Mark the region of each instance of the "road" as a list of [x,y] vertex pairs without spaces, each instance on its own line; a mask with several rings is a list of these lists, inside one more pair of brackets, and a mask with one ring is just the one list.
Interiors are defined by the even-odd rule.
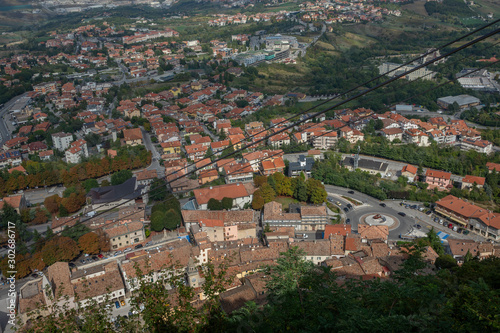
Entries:
[[9,128],[11,123],[10,118],[8,114],[12,106],[13,106],[24,97],[26,96],[26,92],[13,98],[4,104],[4,105],[0,110],[0,147],[3,146],[4,142],[11,138],[11,132]]
[[147,170],[157,170],[157,174],[159,178],[161,178],[165,177],[164,171],[165,171],[164,167],[160,164],[161,155],[152,143],[150,134],[143,129],[141,129],[143,136],[146,149],[152,153],[152,161],[151,165],[147,167]]
[[[389,231],[389,240],[400,240],[399,235],[408,233],[416,223],[422,226],[422,231],[425,232],[433,228],[437,231],[442,231],[450,235],[450,237],[457,239],[472,239],[478,241],[484,241],[483,237],[471,233],[467,235],[460,234],[440,224],[433,222],[432,217],[418,210],[410,209],[406,209],[400,205],[400,200],[388,200],[384,201],[385,207],[380,206],[382,202],[376,199],[360,192],[353,190],[354,194],[349,193],[350,189],[346,188],[329,185],[325,185],[325,189],[334,202],[339,201],[341,208],[345,207],[349,201],[342,197],[348,197],[364,204],[360,206],[355,206],[345,214],[350,221],[353,231],[357,231],[360,220],[364,215],[377,213],[382,214],[389,215],[398,221],[399,225],[395,228]],[[404,212],[406,216],[400,216],[398,212]]]

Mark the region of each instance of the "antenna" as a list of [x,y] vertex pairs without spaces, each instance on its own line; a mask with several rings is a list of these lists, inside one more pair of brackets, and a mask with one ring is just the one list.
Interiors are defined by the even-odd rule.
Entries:
[[358,167],[359,157],[360,147],[358,144],[357,149],[358,147],[357,152],[354,158],[354,169],[355,171]]

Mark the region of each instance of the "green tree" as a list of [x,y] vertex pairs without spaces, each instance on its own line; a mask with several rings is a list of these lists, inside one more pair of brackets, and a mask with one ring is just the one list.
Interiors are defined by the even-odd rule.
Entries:
[[157,211],[151,214],[151,229],[158,232],[163,230],[165,227],[166,214],[162,211]]
[[223,205],[222,205],[221,201],[218,200],[213,198],[210,198],[207,204],[207,209],[210,210],[221,210],[223,209]]
[[308,197],[306,184],[301,177],[297,177],[295,182],[294,193],[294,198],[302,202],[306,202]]
[[228,210],[232,209],[233,205],[233,200],[232,198],[224,197],[221,202],[222,208],[223,209]]
[[83,186],[88,194],[92,188],[96,188],[99,187],[99,184],[97,180],[95,179],[88,179],[83,182]]
[[310,202],[314,204],[320,204],[326,201],[327,194],[323,184],[320,181],[313,178],[309,178],[306,182],[306,187],[307,195],[309,199]]
[[128,170],[120,170],[112,175],[111,178],[111,185],[119,185],[123,183],[129,179],[132,178],[133,174],[132,171]]
[[154,179],[151,185],[151,190],[149,194],[149,198],[152,200],[157,201],[165,200],[165,199],[167,195],[167,189],[165,180],[161,178],[158,178]]
[[272,186],[266,183],[267,184],[262,185],[260,189],[260,193],[264,201],[264,203],[267,203],[273,201],[276,197],[276,195],[275,191]]

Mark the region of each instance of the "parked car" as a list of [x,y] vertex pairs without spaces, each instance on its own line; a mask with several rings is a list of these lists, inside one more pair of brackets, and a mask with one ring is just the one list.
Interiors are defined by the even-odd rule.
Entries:
[[398,212],[398,216],[399,215],[403,217],[407,216],[406,215],[406,213],[402,212]]
[[336,204],[339,206],[341,206],[341,202],[337,201]]
[[98,258],[103,259],[104,257],[104,255],[103,254],[99,254],[98,257]]
[[422,228],[421,225],[417,224],[414,226],[418,229],[421,229]]
[[378,204],[383,207],[386,207],[386,205],[387,204],[383,203]]
[[40,272],[39,270],[38,275],[42,277],[43,275],[44,277],[44,274],[41,270]]
[[349,224],[350,223],[350,219],[348,217],[346,220],[346,224]]
[[350,194],[354,194],[354,191],[351,190],[347,192]]
[[130,247],[126,249],[122,252],[125,253],[132,251],[132,248]]
[[153,244],[153,242],[152,241],[148,241],[145,245],[145,246],[149,246]]
[[73,268],[77,266],[73,263],[71,262],[67,264],[70,266],[68,267]]
[[80,261],[83,265],[84,263],[85,265],[86,261],[85,259],[81,259]]
[[436,217],[432,220],[435,222],[439,222],[439,218]]
[[463,233],[464,235],[468,235],[469,234],[469,230],[464,230]]
[[34,278],[38,278],[40,276],[38,274],[34,273],[30,275]]
[[97,256],[93,256],[92,258],[95,262],[96,261],[99,259]]
[[349,210],[347,207],[344,207],[343,210],[347,213]]
[[126,302],[125,304],[125,300],[121,300],[121,305],[124,306],[125,306]]
[[449,223],[448,226],[448,228],[452,229],[453,228],[453,224],[451,223]]
[[115,301],[115,306],[117,309],[121,307],[119,302],[117,301]]
[[118,256],[118,255],[122,254],[122,251],[118,251],[116,252],[115,252],[114,256]]
[[143,245],[141,244],[139,244],[134,247],[135,249],[139,249],[143,247]]
[[351,209],[354,207],[349,203],[345,206],[347,206],[347,208]]

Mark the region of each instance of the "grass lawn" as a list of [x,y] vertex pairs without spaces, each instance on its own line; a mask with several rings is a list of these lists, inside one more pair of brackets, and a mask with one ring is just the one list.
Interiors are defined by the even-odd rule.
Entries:
[[278,197],[274,200],[277,202],[282,204],[284,210],[288,210],[290,204],[294,203],[298,203],[299,201],[293,198],[289,197]]

